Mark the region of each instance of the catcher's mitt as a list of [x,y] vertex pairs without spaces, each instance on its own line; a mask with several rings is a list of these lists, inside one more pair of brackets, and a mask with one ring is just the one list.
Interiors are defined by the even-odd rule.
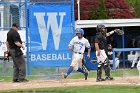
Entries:
[[119,29],[115,29],[114,31],[119,35],[123,35],[125,33],[123,31]]

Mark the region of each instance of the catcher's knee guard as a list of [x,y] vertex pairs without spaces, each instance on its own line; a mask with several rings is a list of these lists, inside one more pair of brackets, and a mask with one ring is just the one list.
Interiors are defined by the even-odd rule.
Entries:
[[100,61],[98,64],[98,68],[102,67],[100,68],[102,68],[104,64]]

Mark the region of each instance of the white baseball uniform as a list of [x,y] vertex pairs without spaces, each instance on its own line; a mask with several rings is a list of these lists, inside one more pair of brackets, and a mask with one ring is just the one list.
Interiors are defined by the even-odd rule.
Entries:
[[105,63],[105,61],[107,58],[107,56],[104,49],[103,49],[101,50],[100,51],[100,56],[97,56],[98,51],[96,51],[97,62],[100,62]]
[[85,48],[90,48],[90,44],[88,40],[87,39],[83,37],[80,39],[79,40],[78,36],[75,36],[70,42],[68,46],[72,46],[73,47],[73,51],[72,62],[70,66],[74,67],[74,70],[78,70],[78,67],[82,65],[83,53],[84,55]]
[[[134,66],[137,61],[137,60],[140,56],[140,51],[136,51],[132,64],[131,68],[132,67],[134,67]],[[138,60],[138,62],[139,62],[139,61]],[[137,65],[138,67],[138,64]]]

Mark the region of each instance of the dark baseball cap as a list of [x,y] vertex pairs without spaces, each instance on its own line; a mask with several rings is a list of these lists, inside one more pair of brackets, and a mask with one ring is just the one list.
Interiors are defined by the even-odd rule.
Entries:
[[17,23],[13,23],[12,26],[13,27],[17,27],[18,28],[19,27]]

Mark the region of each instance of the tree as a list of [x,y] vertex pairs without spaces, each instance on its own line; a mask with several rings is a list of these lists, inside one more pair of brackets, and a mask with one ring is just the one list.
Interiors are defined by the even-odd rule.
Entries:
[[109,14],[108,12],[109,16],[111,16],[113,18],[118,18],[122,19],[123,17],[123,19],[132,18],[136,18],[136,13],[134,9],[129,3],[124,0],[104,0],[106,1],[105,4],[106,8],[109,10]]
[[[80,0],[80,8],[81,12],[80,10],[81,18],[82,20],[95,19],[105,19],[112,18],[114,19],[119,18],[117,19],[136,18],[137,16],[137,15],[135,11],[138,11],[139,15],[140,15],[140,13],[138,10],[140,9],[140,5],[138,4],[134,6],[138,7],[134,9],[134,8],[128,1],[124,0]],[[75,17],[77,20],[77,4],[76,0],[75,1]],[[130,1],[134,3],[134,2],[135,1],[131,0]]]
[[109,18],[108,13],[104,4],[104,0],[100,0],[99,7],[97,10],[93,10],[92,15],[88,18],[91,19],[108,19]]

